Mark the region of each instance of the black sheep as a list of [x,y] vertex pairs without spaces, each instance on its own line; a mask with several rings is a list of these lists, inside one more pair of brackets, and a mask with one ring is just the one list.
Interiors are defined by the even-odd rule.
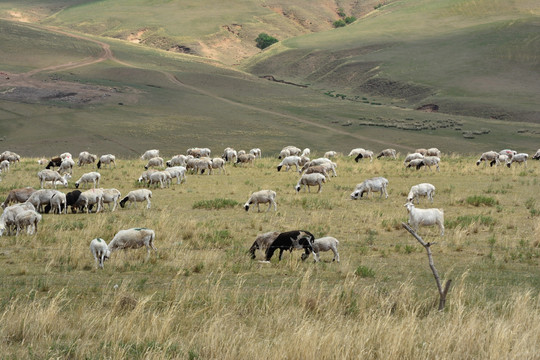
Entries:
[[46,167],[46,169],[50,169],[56,167],[60,167],[61,163],[62,163],[62,159],[59,157],[55,157],[51,159]]
[[80,196],[81,192],[80,190],[75,190],[66,194],[66,206],[71,206],[71,209],[72,213],[76,213],[76,204]]
[[302,230],[296,230],[280,233],[277,238],[271,244],[266,251],[266,261],[270,261],[275,251],[279,249],[279,260],[281,260],[283,252],[286,250],[288,250],[292,252],[293,248],[303,248],[308,256],[312,251],[312,244],[315,238],[310,232]]

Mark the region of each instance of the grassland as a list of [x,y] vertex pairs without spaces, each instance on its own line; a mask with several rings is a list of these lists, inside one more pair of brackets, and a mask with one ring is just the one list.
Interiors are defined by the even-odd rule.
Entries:
[[[248,359],[261,356],[267,358],[393,358],[416,359],[510,358],[533,359],[539,352],[539,269],[540,203],[537,195],[539,164],[530,160],[528,167],[492,168],[474,165],[475,158],[444,154],[440,172],[405,170],[401,161],[383,160],[356,163],[345,156],[337,159],[339,175],[324,185],[322,193],[293,193],[298,176],[293,171],[276,173],[277,159],[268,157],[256,161],[255,166],[227,168],[227,174],[190,175],[185,183],[166,189],[153,189],[152,209],[121,209],[113,213],[52,215],[45,213],[37,236],[3,236],[0,245],[0,352],[4,358],[125,358]],[[408,218],[403,203],[411,185],[428,181],[437,187],[434,205],[445,210],[446,234],[441,238],[435,228],[421,228],[420,235],[432,244],[436,267],[444,280],[453,279],[445,312],[436,311],[437,293],[424,250],[400,225]],[[322,263],[300,262],[300,252],[285,253],[283,260],[264,264],[250,259],[247,252],[256,235],[271,230],[283,231],[299,228],[340,239],[341,264],[332,263],[330,253],[322,253]],[[156,230],[158,252],[145,261],[146,251],[136,250],[115,253],[103,270],[96,270],[88,246],[91,239],[101,237],[109,241],[119,229],[143,226]],[[139,186],[135,180],[143,170],[144,161],[120,157],[117,169],[101,169],[103,187],[117,187],[123,194]],[[4,197],[11,188],[38,184],[35,174],[41,168],[29,157],[1,177],[0,190]],[[389,198],[348,199],[356,183],[378,174],[390,179]],[[241,207],[252,191],[270,188],[278,192],[278,212],[245,212]],[[74,179],[91,169],[75,168]],[[313,157],[320,156],[320,150],[313,148]],[[419,207],[432,207],[423,199]]]

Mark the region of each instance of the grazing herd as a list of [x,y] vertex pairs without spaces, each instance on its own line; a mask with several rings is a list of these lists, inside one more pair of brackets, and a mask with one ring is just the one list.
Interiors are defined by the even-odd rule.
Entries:
[[[101,176],[97,171],[86,172],[74,183],[76,190],[66,193],[55,189],[59,184],[68,187],[75,163],[70,153],[64,153],[50,159],[40,159],[38,163],[47,167],[37,173],[41,188],[26,187],[10,190],[1,206],[4,211],[0,217],[0,235],[26,232],[30,235],[36,234],[42,217],[41,213],[66,214],[69,206],[72,212],[99,212],[104,210],[104,204],[108,204],[109,211],[115,211],[119,202],[121,208],[145,201],[147,210],[151,208],[152,191],[148,188],[134,189],[124,196],[115,188],[104,189],[99,187]],[[211,175],[214,170],[226,174],[225,164],[251,166],[262,153],[258,147],[247,152],[242,150],[238,151],[230,147],[225,149],[221,157],[210,158],[211,152],[209,148],[189,148],[186,153],[174,156],[165,162],[156,149],[146,151],[140,158],[147,161],[138,182],[149,187],[170,187],[175,177],[177,185],[186,181],[186,173]],[[305,260],[312,254],[315,262],[320,261],[320,252],[333,251],[333,261],[339,262],[338,240],[330,235],[317,239],[307,230],[295,230],[284,232],[272,231],[259,235],[249,250],[252,258],[256,258],[256,250],[265,251],[264,262],[270,262],[275,251],[279,250],[279,261],[286,250],[300,249],[305,250],[300,259]],[[307,148],[303,150],[294,146],[286,146],[279,153],[278,173],[284,166],[286,171],[294,166],[300,177],[294,188],[297,194],[306,186],[309,193],[312,186],[318,186],[317,193],[321,192],[323,185],[330,180],[330,175],[337,177],[337,164],[331,160],[340,154],[334,151],[327,151],[322,158],[310,159],[311,150]],[[126,230],[120,230],[108,244],[101,238],[94,238],[89,245],[97,267],[101,268],[114,250],[147,247],[147,258],[152,250],[157,251],[154,245],[155,231],[144,228],[134,228]],[[413,203],[419,204],[421,196],[434,203],[435,187],[427,182],[411,186],[405,206],[409,216],[408,222],[416,232],[420,226],[439,226],[440,236],[444,236],[444,211],[436,208],[426,209],[417,209]],[[441,153],[437,148],[419,149],[405,157],[404,167],[419,169],[423,167],[440,171]],[[482,154],[476,163],[493,166],[503,163],[510,167],[515,163],[527,165],[528,154],[506,149],[499,152],[489,151]],[[358,184],[349,196],[353,201],[375,192],[380,192],[379,198],[388,198],[388,179],[377,175]],[[273,207],[277,213],[276,192],[272,190],[261,190],[252,193],[244,205],[247,212],[253,204],[260,213],[260,204],[268,204],[267,213]],[[77,166],[91,165],[97,161],[96,168],[116,168],[116,157],[111,154],[97,156],[84,151],[79,154]],[[20,162],[20,155],[5,150],[0,156],[0,172],[8,173],[10,165]],[[367,157],[373,162],[374,152],[361,148],[352,149],[349,154],[356,162]],[[377,155],[377,159],[384,157],[394,160],[398,158],[396,149],[384,149]],[[540,150],[532,158],[540,161]],[[79,191],[79,187],[89,190]]]

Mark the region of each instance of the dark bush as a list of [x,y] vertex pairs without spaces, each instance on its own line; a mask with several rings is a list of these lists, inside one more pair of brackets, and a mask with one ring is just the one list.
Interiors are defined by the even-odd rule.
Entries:
[[261,49],[264,49],[273,44],[279,41],[279,40],[265,33],[260,33],[256,39],[256,46]]

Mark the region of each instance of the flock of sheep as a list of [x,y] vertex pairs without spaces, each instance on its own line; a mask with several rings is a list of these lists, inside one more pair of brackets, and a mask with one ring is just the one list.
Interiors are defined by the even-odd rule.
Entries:
[[[65,153],[51,159],[42,159],[37,162],[47,167],[37,173],[41,189],[37,190],[32,187],[11,190],[1,206],[4,210],[0,218],[0,237],[5,233],[18,235],[25,230],[29,234],[36,234],[43,212],[66,213],[69,206],[73,212],[82,211],[91,212],[95,206],[95,212],[104,211],[104,204],[109,204],[110,211],[115,211],[119,202],[122,208],[128,203],[146,202],[148,210],[151,205],[152,191],[147,188],[134,189],[121,199],[121,192],[114,188],[108,189],[99,188],[101,173],[94,171],[84,173],[75,183],[76,190],[66,193],[56,190],[57,186],[68,186],[75,164],[71,154]],[[178,185],[186,180],[186,173],[211,175],[214,170],[226,173],[225,166],[228,162],[236,165],[249,164],[262,156],[260,149],[255,148],[247,152],[226,148],[221,157],[210,158],[211,151],[207,148],[192,148],[187,150],[186,155],[176,155],[166,162],[159,155],[159,150],[148,150],[140,157],[148,162],[138,181],[148,187],[152,186],[169,187],[175,177]],[[257,248],[265,252],[265,262],[269,262],[275,251],[280,249],[279,260],[285,250],[304,249],[303,261],[312,253],[317,263],[321,251],[333,251],[335,261],[339,261],[338,240],[329,236],[318,239],[304,229],[285,232],[269,232],[258,236],[250,249],[253,259]],[[304,187],[318,186],[318,192],[322,191],[322,186],[331,176],[337,176],[337,164],[331,160],[339,154],[334,151],[326,152],[322,158],[310,159],[310,149],[302,150],[294,146],[286,146],[279,154],[278,172],[284,167],[286,172],[294,166],[300,177],[295,187],[297,193]],[[90,248],[97,265],[103,269],[103,262],[108,259],[112,251],[119,249],[146,247],[149,255],[151,249],[156,250],[154,246],[155,231],[143,228],[120,230],[108,244],[101,238],[92,239]],[[418,204],[420,197],[426,197],[432,204],[435,188],[432,184],[422,183],[411,187],[405,206],[409,216],[408,222],[416,232],[420,226],[438,225],[442,237],[444,233],[444,211],[436,208],[420,209],[415,207],[414,202]],[[405,157],[404,166],[415,169],[436,167],[439,172],[441,153],[437,148],[419,149]],[[507,149],[498,152],[490,151],[482,154],[476,164],[489,162],[491,166],[503,163],[510,167],[512,163],[522,163],[526,166],[528,155]],[[355,200],[375,191],[388,198],[387,188],[389,181],[383,177],[374,177],[359,183],[349,197]],[[246,212],[253,204],[260,213],[259,204],[268,204],[267,212],[273,207],[277,212],[276,192],[272,190],[262,190],[253,193],[244,205]],[[98,157],[85,151],[80,153],[77,165],[81,167],[95,163],[98,170],[103,166],[116,167],[115,155],[108,154]],[[20,162],[20,156],[10,151],[5,151],[0,156],[0,173],[8,173],[10,164]],[[374,152],[357,147],[348,154],[357,162],[365,157],[373,161]],[[385,149],[378,154],[377,158],[386,157],[397,160],[395,149]],[[532,158],[540,160],[540,148]],[[77,189],[91,187],[83,192]]]

